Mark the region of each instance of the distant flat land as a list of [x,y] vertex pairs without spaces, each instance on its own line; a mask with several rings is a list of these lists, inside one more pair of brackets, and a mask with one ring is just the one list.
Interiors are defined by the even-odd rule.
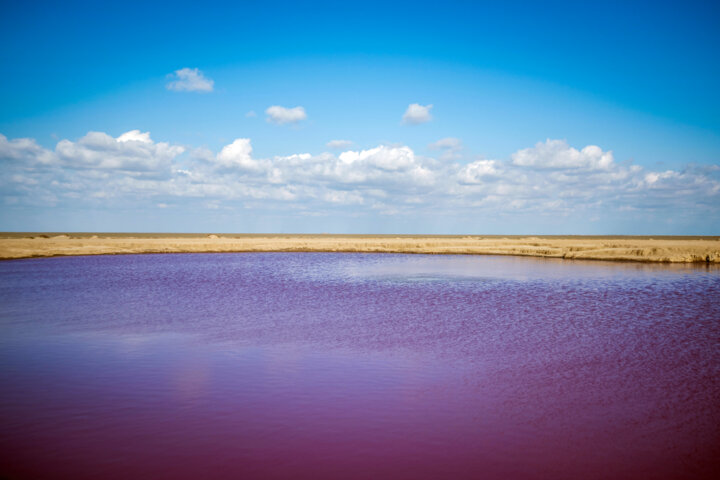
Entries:
[[162,253],[278,252],[341,252],[509,255],[564,258],[569,259],[688,263],[689,262],[720,263],[720,236],[573,236],[467,235],[352,235],[330,234],[195,234],[127,233],[0,232],[0,259],[78,255]]

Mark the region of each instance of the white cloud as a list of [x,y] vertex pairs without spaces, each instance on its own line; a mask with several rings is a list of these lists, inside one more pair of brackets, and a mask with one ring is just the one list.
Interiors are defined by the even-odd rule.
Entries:
[[167,76],[171,81],[166,84],[166,89],[174,91],[203,92],[205,93],[213,91],[214,83],[212,79],[205,77],[203,73],[197,68],[182,68]]
[[415,103],[409,105],[407,109],[402,118],[402,123],[411,125],[415,125],[424,123],[429,122],[432,118],[430,111],[434,105],[430,104],[425,106]]
[[498,162],[494,160],[478,160],[467,165],[461,168],[458,174],[459,181],[463,184],[477,184],[485,182],[499,174],[498,167]]
[[408,147],[391,147],[382,146],[371,149],[358,151],[347,151],[340,154],[339,159],[340,163],[344,165],[358,165],[363,164],[387,171],[395,171],[413,166],[415,162],[414,152]]
[[295,154],[287,156],[278,156],[271,159],[252,159],[248,139],[239,139],[232,144],[223,148],[218,157],[224,167],[232,167],[225,152],[236,151],[231,157],[237,165],[241,165],[241,169],[257,174],[262,173],[269,184],[301,185],[312,188],[322,185],[330,188],[334,185],[357,185],[367,187],[379,186],[404,185],[408,190],[434,182],[433,172],[419,159],[409,147],[400,147],[380,146],[372,149],[355,151],[345,151],[336,156],[328,153],[315,156],[308,153]]
[[[163,142],[154,142],[149,133],[134,129],[115,138],[103,132],[91,132],[76,141],[60,140],[54,150],[44,148],[31,139],[8,139],[0,134],[0,203],[39,206],[72,204],[81,207],[94,202],[102,202],[110,208],[133,203],[141,206],[165,204],[180,208],[187,204],[216,206],[221,209],[245,207],[253,211],[293,209],[303,215],[324,215],[331,209],[341,209],[349,215],[416,215],[456,215],[471,219],[484,215],[489,218],[517,215],[611,219],[625,215],[653,215],[658,219],[694,216],[701,222],[720,220],[720,168],[716,165],[656,171],[639,166],[613,163],[611,153],[593,145],[577,149],[562,141],[550,140],[516,152],[505,159],[481,159],[465,164],[416,155],[411,147],[382,145],[369,149],[320,154],[300,153],[269,158],[254,158],[251,139],[240,137],[216,152],[203,148],[192,149],[186,156],[184,147]],[[440,151],[456,148],[460,143],[445,139],[432,145]]]
[[145,132],[143,133],[138,130],[134,130],[121,134],[117,139],[118,142],[122,142],[137,141],[143,143],[152,143],[150,136],[150,132]]
[[329,141],[326,145],[328,148],[335,149],[345,149],[350,148],[353,144],[353,142],[349,140],[343,140],[339,139],[337,140],[333,140]]
[[592,145],[587,146],[580,150],[570,147],[565,140],[548,140],[544,142],[539,142],[534,147],[521,150],[511,156],[513,164],[520,166],[540,168],[563,169],[609,169],[613,164],[613,155],[611,151],[603,152],[600,147]]
[[251,110],[252,111],[248,111],[245,115],[246,118],[253,118],[257,117],[257,113],[255,111]]
[[122,170],[128,172],[150,174],[164,174],[168,173],[173,159],[185,151],[183,146],[173,146],[165,142],[154,143],[151,139],[149,132],[142,133],[138,130],[132,130],[114,138],[103,132],[90,132],[76,142],[65,140],[58,142],[55,152],[60,163],[65,166],[73,168],[82,168],[106,170]]
[[429,150],[437,150],[443,152],[441,156],[442,160],[452,160],[461,157],[460,152],[463,147],[461,140],[453,137],[446,137],[428,145]]
[[217,164],[224,169],[236,169],[250,171],[259,171],[263,169],[264,165],[251,157],[252,151],[251,140],[247,138],[238,138],[232,143],[225,146],[217,156]]
[[400,147],[380,146],[372,149],[357,151],[347,151],[340,154],[337,158],[327,163],[328,168],[325,172],[332,172],[330,177],[345,183],[361,183],[369,185],[382,185],[403,184],[408,186],[425,186],[434,182],[434,174],[414,153],[411,148],[404,146]]
[[52,164],[55,160],[55,155],[51,152],[38,145],[35,139],[25,138],[21,138],[8,141],[7,137],[0,133],[0,162],[8,161],[29,164],[40,164],[47,165]]
[[354,191],[329,191],[322,196],[323,200],[331,203],[348,205],[355,204],[360,204],[364,203],[364,198],[360,192]]
[[456,150],[462,148],[462,143],[460,139],[452,137],[446,137],[428,145],[428,148],[435,150]]
[[305,110],[301,105],[293,108],[288,108],[276,105],[268,107],[265,112],[267,115],[267,121],[276,124],[293,124],[306,119],[307,117]]

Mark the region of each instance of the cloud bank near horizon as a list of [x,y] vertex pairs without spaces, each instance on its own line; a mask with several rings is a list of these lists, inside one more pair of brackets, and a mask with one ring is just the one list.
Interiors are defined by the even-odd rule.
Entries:
[[76,141],[61,139],[51,151],[29,138],[8,139],[0,134],[0,160],[4,167],[0,177],[0,192],[5,206],[102,208],[116,209],[131,205],[142,207],[196,207],[214,209],[254,208],[259,212],[290,209],[297,215],[321,216],[341,208],[348,216],[427,216],[453,214],[502,218],[522,215],[599,218],[630,214],[661,218],[680,213],[692,217],[717,219],[720,215],[720,165],[688,166],[682,170],[655,171],[615,160],[612,152],[591,144],[577,149],[563,140],[548,140],[512,153],[506,160],[477,158],[464,162],[456,161],[461,140],[447,137],[429,145],[441,158],[419,155],[408,146],[379,145],[375,147],[322,154],[301,153],[267,158],[255,158],[250,138],[238,138],[217,151],[153,141],[149,132],[133,130],[114,137],[104,132],[90,132]]

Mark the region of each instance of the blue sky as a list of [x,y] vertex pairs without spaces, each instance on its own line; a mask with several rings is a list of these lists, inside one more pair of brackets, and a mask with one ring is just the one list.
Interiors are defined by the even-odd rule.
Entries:
[[3,2],[0,18],[0,163],[1,230],[430,233],[720,234],[720,60],[720,8],[711,2],[357,2],[267,2],[189,3]]

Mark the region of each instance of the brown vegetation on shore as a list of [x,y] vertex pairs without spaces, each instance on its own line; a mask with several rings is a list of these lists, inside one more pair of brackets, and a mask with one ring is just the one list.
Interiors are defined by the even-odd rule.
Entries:
[[658,262],[697,262],[720,263],[720,237],[542,236],[455,236],[391,235],[321,235],[145,234],[61,233],[0,233],[0,259],[73,255],[161,253],[246,252],[350,252],[513,255],[565,258],[570,259]]

